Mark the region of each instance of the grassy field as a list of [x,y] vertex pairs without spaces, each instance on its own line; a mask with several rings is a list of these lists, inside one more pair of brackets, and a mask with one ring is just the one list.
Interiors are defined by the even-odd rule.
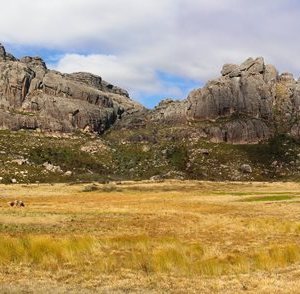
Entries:
[[[158,293],[166,292],[183,293],[299,293],[300,285],[300,183],[218,183],[190,181],[168,181],[159,183],[149,182],[125,182],[113,184],[79,184],[1,185],[0,204],[0,293],[88,293],[92,292],[109,293],[137,292]],[[26,206],[22,208],[9,207],[8,202],[16,199],[23,200]]]

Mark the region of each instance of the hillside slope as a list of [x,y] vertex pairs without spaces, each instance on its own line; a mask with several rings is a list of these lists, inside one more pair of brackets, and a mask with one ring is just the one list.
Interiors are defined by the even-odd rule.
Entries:
[[203,88],[192,91],[186,99],[179,101],[165,100],[152,110],[147,109],[130,99],[126,91],[103,81],[101,77],[86,73],[64,74],[48,69],[41,58],[25,57],[19,60],[6,52],[3,46],[0,46],[0,183],[11,183],[96,181],[153,179],[160,180],[169,178],[211,180],[298,180],[300,176],[299,113],[300,109],[300,84],[288,73],[279,75],[273,66],[265,64],[263,58],[249,59],[240,65],[224,65],[221,77],[206,84]]
[[238,144],[213,143],[203,139],[192,137],[187,133],[185,128],[168,127],[155,130],[149,128],[141,130],[122,131],[112,130],[101,137],[87,134],[45,134],[32,131],[0,131],[0,183],[68,182],[75,182],[139,180],[151,179],[156,180],[170,179],[174,178],[179,180],[190,179],[220,181],[226,180],[235,181],[245,181],[254,180],[259,181],[290,180],[297,181],[300,177],[300,146],[297,141],[285,136],[279,136],[265,143],[236,145]]

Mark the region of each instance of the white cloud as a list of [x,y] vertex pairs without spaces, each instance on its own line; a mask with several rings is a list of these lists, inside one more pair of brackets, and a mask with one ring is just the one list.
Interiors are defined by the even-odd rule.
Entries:
[[158,93],[165,92],[166,96],[175,95],[186,95],[179,88],[160,79],[156,72],[164,72],[201,82],[218,75],[222,64],[226,62],[241,62],[249,56],[264,56],[268,62],[273,63],[281,70],[295,72],[300,71],[300,60],[298,56],[300,49],[300,40],[297,35],[300,19],[300,4],[294,0],[254,0],[250,1],[242,0],[127,0],[16,0],[5,2],[0,11],[0,39],[5,43],[21,45],[27,45],[59,50],[66,52],[57,65],[51,65],[62,71],[90,71],[101,75],[105,79],[127,88],[136,94],[143,93]]
[[123,58],[113,55],[90,55],[86,56],[77,54],[66,54],[58,63],[55,67],[58,70],[64,72],[72,72],[81,71],[92,72],[101,76],[106,80],[124,87],[126,86],[130,88],[130,90],[136,90],[150,92],[160,87],[160,83],[156,79],[155,72],[152,70],[147,70],[147,68],[143,68],[140,64],[135,64]]

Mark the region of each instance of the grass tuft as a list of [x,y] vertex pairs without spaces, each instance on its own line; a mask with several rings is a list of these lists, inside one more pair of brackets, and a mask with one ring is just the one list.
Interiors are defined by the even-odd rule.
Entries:
[[290,200],[295,199],[295,196],[285,195],[274,195],[270,196],[259,196],[246,198],[241,200],[241,202],[260,202],[275,201],[279,201]]
[[79,261],[84,260],[84,256],[90,252],[92,248],[92,240],[89,238],[79,238],[75,237],[61,238],[54,238],[47,236],[39,236],[30,235],[22,237],[15,237],[5,236],[0,239],[0,264],[5,265],[11,263],[18,263],[36,265],[48,268],[56,268],[71,263],[75,263]]

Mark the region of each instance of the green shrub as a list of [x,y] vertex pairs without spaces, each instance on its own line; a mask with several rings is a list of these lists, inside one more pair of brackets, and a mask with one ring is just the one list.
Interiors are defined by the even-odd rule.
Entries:
[[176,146],[167,151],[167,158],[172,166],[179,170],[183,170],[187,167],[186,166],[188,160],[188,157],[187,150],[185,146]]
[[73,149],[65,147],[46,147],[42,146],[31,150],[29,156],[29,160],[37,164],[42,164],[45,162],[49,162],[55,165],[59,165],[63,168],[68,169],[76,168],[83,169],[88,169],[93,171],[100,172],[105,170],[102,163],[95,157],[89,154],[78,149]]

